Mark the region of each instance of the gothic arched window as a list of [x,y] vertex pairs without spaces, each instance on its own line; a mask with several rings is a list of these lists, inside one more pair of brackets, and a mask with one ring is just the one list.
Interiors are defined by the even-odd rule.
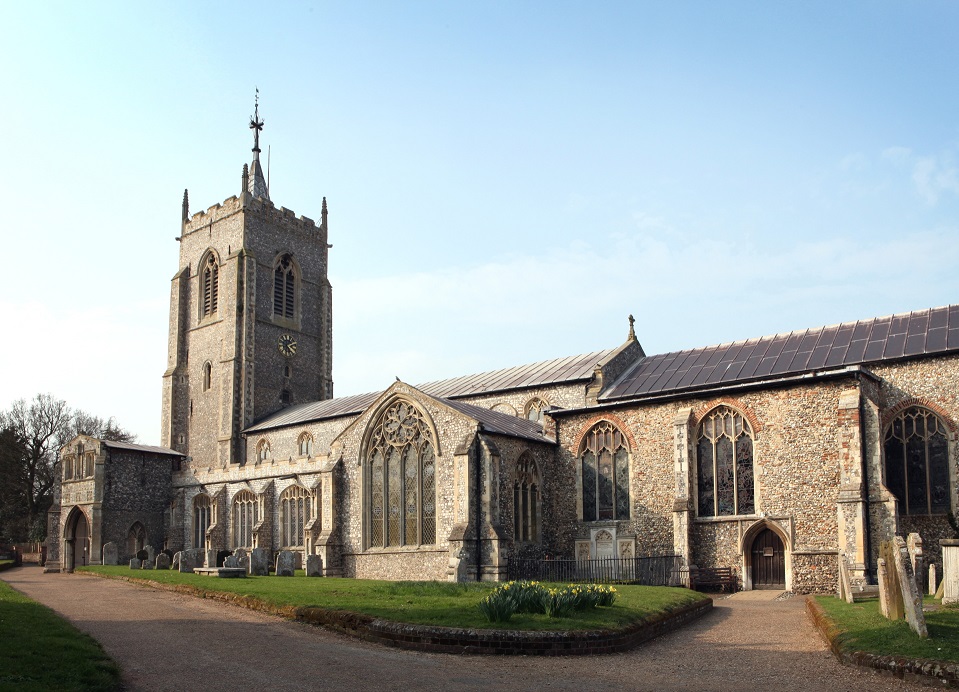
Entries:
[[903,411],[894,418],[886,432],[884,442],[886,485],[899,501],[899,514],[947,514],[950,510],[950,485],[948,455],[948,432],[944,421],[927,409],[914,406]]
[[292,320],[295,315],[295,277],[295,269],[290,255],[285,255],[280,258],[275,267],[274,274],[274,316]]
[[129,530],[127,540],[127,552],[131,555],[135,557],[139,551],[143,550],[146,543],[146,532],[144,526],[139,522],[135,522]]
[[543,419],[543,413],[548,407],[548,403],[539,397],[535,397],[525,404],[524,415],[528,420],[541,423]]
[[206,533],[211,524],[212,516],[212,502],[210,496],[205,494],[200,494],[195,497],[193,501],[193,549],[201,549],[205,548],[206,538]]
[[212,383],[212,366],[211,362],[207,361],[203,367],[203,378],[202,387],[203,391],[207,391],[211,389]]
[[408,402],[398,401],[389,406],[374,423],[366,454],[367,483],[366,498],[367,515],[369,523],[369,546],[382,547],[406,545],[426,545],[435,543],[436,525],[435,448],[431,430],[423,413]]
[[698,516],[703,517],[751,514],[755,511],[753,465],[753,440],[751,427],[742,414],[726,406],[719,406],[704,417],[699,426],[697,436],[697,446]]
[[233,499],[233,526],[234,548],[253,548],[253,530],[258,521],[258,503],[256,498],[250,490],[240,490]]
[[69,480],[73,478],[74,461],[74,457],[70,456],[65,456],[62,462],[63,472],[63,476],[64,480]]
[[285,547],[299,547],[304,545],[304,527],[311,517],[310,493],[302,487],[293,485],[284,490],[280,497],[280,510],[281,544]]
[[256,452],[258,461],[265,461],[269,458],[270,452],[270,447],[269,442],[265,439],[261,439],[258,443]]
[[583,521],[615,519],[628,519],[630,515],[629,484],[629,452],[625,437],[619,429],[607,420],[596,424],[585,436],[579,456],[579,462],[582,480]]
[[216,314],[218,302],[218,264],[214,254],[210,251],[201,265],[201,316],[205,317]]
[[513,507],[514,515],[514,540],[519,541],[539,542],[540,538],[539,528],[540,496],[541,482],[537,465],[533,457],[528,452],[524,452],[517,462],[513,493],[514,501]]
[[313,438],[309,433],[305,432],[298,437],[298,455],[307,457],[312,456],[313,450]]

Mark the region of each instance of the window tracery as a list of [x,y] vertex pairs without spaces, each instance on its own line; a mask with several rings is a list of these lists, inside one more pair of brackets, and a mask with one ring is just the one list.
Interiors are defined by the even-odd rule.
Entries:
[[261,439],[258,443],[256,452],[258,461],[266,461],[270,456],[270,446],[269,442],[265,439]]
[[582,483],[583,521],[615,519],[628,519],[630,515],[629,484],[629,451],[624,434],[614,425],[607,421],[600,421],[585,436],[579,460]]
[[218,303],[218,264],[214,254],[210,251],[202,265],[201,281],[202,285],[201,290],[202,307],[200,316],[205,317],[216,314]]
[[538,397],[534,397],[525,405],[524,412],[525,417],[531,421],[542,423],[544,413],[549,407],[548,403],[544,400]]
[[282,256],[277,263],[274,270],[274,316],[290,320],[294,319],[295,311],[296,284],[295,269],[291,256],[287,254]]
[[704,417],[699,426],[697,436],[697,454],[698,516],[705,517],[751,514],[755,511],[754,484],[753,434],[749,423],[742,414],[727,406],[719,406]]
[[201,494],[195,497],[193,501],[193,548],[204,548],[206,541],[206,534],[211,524],[212,516],[212,501],[209,495]]
[[235,496],[233,502],[233,524],[234,548],[253,548],[253,530],[258,521],[258,501],[252,492],[248,490],[241,490]]
[[310,457],[313,453],[313,437],[309,433],[305,432],[299,436],[298,443],[298,456]]
[[281,544],[286,547],[302,547],[304,543],[304,528],[311,518],[311,510],[310,493],[304,487],[293,485],[282,492],[280,499]]
[[949,471],[948,430],[943,420],[931,411],[914,405],[899,413],[888,426],[884,441],[886,485],[899,501],[899,513],[904,514],[947,514],[950,510],[950,484]]
[[514,484],[514,541],[540,542],[539,520],[540,504],[540,490],[541,484],[539,470],[535,460],[529,452],[524,452],[517,462]]
[[369,480],[367,487],[367,515],[369,522],[369,546],[376,547],[411,545],[435,544],[436,519],[435,448],[432,433],[423,413],[409,403],[399,400],[389,406],[376,422],[369,440],[366,458]]

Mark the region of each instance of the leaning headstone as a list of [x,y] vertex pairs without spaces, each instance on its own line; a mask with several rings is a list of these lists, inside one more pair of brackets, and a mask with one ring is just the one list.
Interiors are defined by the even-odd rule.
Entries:
[[172,558],[171,569],[175,570],[179,570],[181,554],[179,551],[174,554]]
[[248,571],[251,576],[269,576],[269,550],[265,548],[254,548],[250,554]]
[[137,558],[131,558],[129,565],[131,570],[137,570],[141,569],[142,565],[142,561]]
[[294,553],[291,551],[280,551],[277,556],[275,570],[276,576],[294,576],[295,562]]
[[[904,618],[904,609],[902,592],[896,575],[895,566],[894,547],[892,542],[887,541],[880,544],[880,553],[882,557],[879,561],[879,575],[880,605],[884,616],[892,620],[898,620]],[[885,608],[881,605],[885,598]]]
[[151,565],[154,563],[156,551],[152,545],[148,545],[143,548],[146,554],[144,560]]
[[238,562],[238,558],[233,555],[228,555],[224,560],[223,567],[228,568],[238,568],[239,566]]
[[157,570],[166,570],[170,568],[171,559],[169,555],[161,552],[156,556],[155,566]]
[[854,602],[854,596],[847,561],[846,563],[845,555],[841,555],[839,560],[840,582],[840,597],[850,604]]
[[108,542],[103,545],[102,564],[105,565],[118,565],[118,548],[116,543],[112,542]]
[[918,587],[912,567],[912,563],[906,542],[901,536],[896,536],[894,553],[895,559],[895,570],[903,595],[903,599],[906,621],[920,638],[928,638],[928,633],[922,608],[922,592]]
[[307,555],[305,563],[306,577],[322,577],[322,557],[318,555]]
[[907,537],[906,542],[910,558],[912,562],[913,572],[917,575],[920,573],[917,565],[917,561],[923,554],[923,542],[919,533],[910,533]]
[[890,578],[886,560],[880,557],[877,562],[877,576],[879,595],[880,612],[885,617],[891,619],[899,619],[897,618],[892,618],[890,614],[890,605],[893,600],[890,587]]

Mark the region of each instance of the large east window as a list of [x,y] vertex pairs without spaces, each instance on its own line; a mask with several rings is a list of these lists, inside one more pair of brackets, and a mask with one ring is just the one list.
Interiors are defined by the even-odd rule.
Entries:
[[630,515],[629,484],[629,452],[625,437],[621,431],[610,422],[602,421],[594,426],[585,436],[579,458],[582,482],[583,521],[619,519],[628,519]]
[[697,436],[697,450],[698,516],[705,517],[751,514],[755,512],[753,462],[753,440],[751,427],[742,414],[726,406],[719,406],[704,417],[699,426]]
[[436,534],[436,520],[435,445],[430,428],[423,413],[406,401],[397,401],[389,406],[375,422],[367,448],[365,461],[368,477],[366,496],[367,515],[369,523],[369,546],[374,547],[411,546],[434,544]]
[[898,500],[900,514],[947,514],[950,509],[950,489],[948,455],[948,433],[945,424],[937,415],[926,409],[918,407],[910,407],[896,416],[887,429],[884,442],[886,485]]

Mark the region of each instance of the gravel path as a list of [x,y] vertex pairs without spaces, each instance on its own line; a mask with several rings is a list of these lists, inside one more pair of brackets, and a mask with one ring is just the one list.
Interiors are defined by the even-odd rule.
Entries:
[[28,596],[47,605],[98,640],[121,667],[125,689],[139,691],[201,689],[206,692],[266,689],[273,691],[312,689],[423,690],[606,690],[799,690],[915,690],[918,686],[838,664],[804,614],[804,598],[776,600],[777,592],[752,591],[717,600],[713,612],[682,630],[660,638],[630,652],[605,656],[552,658],[465,656],[415,653],[380,647],[305,625],[219,603],[80,574],[43,574],[39,567],[28,566],[0,573],[0,577]]

